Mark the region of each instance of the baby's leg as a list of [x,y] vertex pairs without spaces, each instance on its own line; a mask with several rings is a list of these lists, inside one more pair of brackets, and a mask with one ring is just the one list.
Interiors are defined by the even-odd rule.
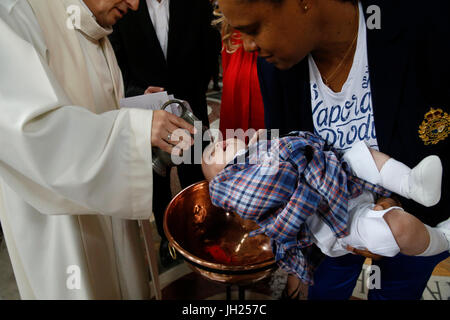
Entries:
[[450,249],[450,223],[446,223],[436,228],[429,227],[413,216],[405,212],[402,208],[396,207],[392,207],[385,210],[373,210],[373,205],[363,203],[350,211],[351,219],[350,232],[348,236],[338,241],[343,249],[349,246],[356,249],[366,249],[375,254],[383,256],[391,257],[396,255],[400,252],[406,255],[431,256],[445,251]]
[[388,160],[392,159],[392,158],[385,154],[381,152],[371,148],[368,148],[369,151],[374,161],[377,168],[378,172],[381,172],[382,169]]
[[396,241],[401,253],[413,256],[431,256],[441,253],[450,249],[449,241],[443,232],[437,228],[432,228],[424,224],[418,219],[412,215],[400,209],[393,209],[385,214],[383,217],[387,223]]
[[430,156],[421,161],[415,168],[411,169],[402,163],[376,150],[368,148],[364,142],[359,142],[352,147],[343,157],[350,165],[356,176],[372,183],[380,185],[391,191],[396,193],[406,198],[409,198],[427,207],[435,205],[439,202],[441,193],[442,169],[442,165],[438,156]]

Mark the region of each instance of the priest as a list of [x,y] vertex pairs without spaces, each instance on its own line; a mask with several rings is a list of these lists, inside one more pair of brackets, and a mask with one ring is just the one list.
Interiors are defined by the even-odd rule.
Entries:
[[[123,95],[122,76],[107,36],[112,32],[112,26],[130,10],[136,10],[140,0],[1,0],[0,8],[0,219],[19,290],[22,299],[144,299],[149,297],[148,276],[140,241],[137,220],[150,218],[152,205],[152,146],[171,152],[178,142],[172,140],[171,133],[180,127],[194,133],[194,128],[182,120],[164,111],[152,111],[133,109],[119,109],[119,100]],[[190,141],[186,141],[182,148],[187,149]]]

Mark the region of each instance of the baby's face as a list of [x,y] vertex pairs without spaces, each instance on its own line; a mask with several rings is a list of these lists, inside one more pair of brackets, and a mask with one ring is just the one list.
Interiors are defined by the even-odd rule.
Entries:
[[220,141],[215,143],[211,143],[205,150],[203,154],[202,169],[206,179],[209,181],[213,179],[219,172],[223,170],[228,163],[233,160],[238,151],[244,150],[246,147],[245,143],[241,140],[234,138],[223,141]]

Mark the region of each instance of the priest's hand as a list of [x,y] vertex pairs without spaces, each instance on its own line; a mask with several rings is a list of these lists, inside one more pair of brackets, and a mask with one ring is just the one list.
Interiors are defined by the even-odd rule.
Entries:
[[171,154],[173,150],[177,155],[181,154],[183,150],[188,150],[194,142],[190,134],[195,134],[195,128],[184,120],[164,110],[157,110],[153,112],[153,117],[151,133],[151,145]]

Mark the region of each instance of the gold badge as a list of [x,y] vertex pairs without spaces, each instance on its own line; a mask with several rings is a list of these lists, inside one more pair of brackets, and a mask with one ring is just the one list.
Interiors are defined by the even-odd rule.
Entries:
[[440,141],[446,139],[449,134],[450,128],[450,116],[441,109],[435,109],[431,108],[429,112],[425,114],[424,120],[419,128],[419,137],[423,140],[425,145],[436,144]]

